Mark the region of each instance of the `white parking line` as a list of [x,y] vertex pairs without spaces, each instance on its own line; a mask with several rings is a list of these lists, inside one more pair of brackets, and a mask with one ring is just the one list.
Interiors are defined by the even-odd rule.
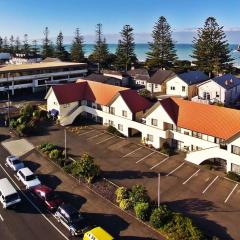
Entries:
[[120,158],[124,158],[134,153],[143,148],[144,147],[140,147],[138,148],[123,156]]
[[161,161],[155,165],[150,168],[150,170],[151,170],[163,163],[170,158],[168,157],[165,158]]
[[84,135],[92,132],[96,130],[91,130],[80,134],[77,135],[79,136]]
[[168,176],[175,172],[176,171],[186,163],[183,163],[176,168],[166,175],[167,176]]
[[115,137],[116,136],[111,136],[113,137],[110,137],[95,144],[100,144],[111,139]]
[[190,176],[187,180],[182,183],[183,185],[187,183],[190,179],[196,175],[197,175],[197,174],[200,170],[199,168],[197,171]]
[[41,211],[31,200],[24,192],[22,192],[20,188],[15,182],[13,179],[4,168],[1,163],[0,166],[2,169],[11,180],[14,184],[18,190],[20,190],[22,195],[23,195],[30,204],[40,213],[43,218],[45,218],[46,222],[47,220],[49,224],[51,224],[52,227],[55,228],[56,232],[57,230],[58,232],[64,239],[68,240],[68,237],[59,229],[58,229],[54,223],[46,217],[46,215],[41,212]]
[[150,156],[156,152],[151,152],[151,153],[142,158],[135,163],[138,163],[142,161]]
[[88,138],[86,139],[90,140],[88,139],[93,139],[102,135],[106,133],[102,133]]
[[1,214],[0,213],[0,218],[3,222],[4,220]]
[[238,185],[238,183],[237,183],[227,197],[224,202],[225,204],[227,202],[234,191],[237,187]]
[[212,182],[206,187],[202,193],[203,194],[207,191],[210,186],[217,180],[219,176],[216,176]]

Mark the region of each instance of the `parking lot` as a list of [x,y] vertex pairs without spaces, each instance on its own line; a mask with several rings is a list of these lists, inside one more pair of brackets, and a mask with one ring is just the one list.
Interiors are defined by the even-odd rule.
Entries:
[[[153,199],[157,200],[157,179],[159,172],[161,176],[160,180],[160,196],[161,202],[168,203],[174,210],[179,211],[193,218],[195,222],[210,233],[218,235],[224,239],[240,239],[240,234],[234,225],[240,217],[239,212],[240,188],[238,184],[222,177],[217,175],[217,172],[210,171],[201,166],[194,165],[185,161],[183,154],[176,155],[169,157],[154,150],[133,142],[129,139],[120,138],[112,135],[104,131],[101,127],[90,126],[76,130],[72,128],[68,128],[67,139],[68,152],[73,157],[77,157],[84,152],[89,152],[95,159],[96,163],[100,165],[104,175],[108,179],[119,185],[130,187],[135,184],[140,184],[144,185]],[[52,142],[64,146],[63,129],[56,130],[54,126],[47,136],[29,139],[34,144],[40,143],[42,140]]]

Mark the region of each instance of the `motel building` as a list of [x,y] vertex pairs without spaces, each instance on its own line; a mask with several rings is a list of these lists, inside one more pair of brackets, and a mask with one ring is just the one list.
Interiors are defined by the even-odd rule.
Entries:
[[75,83],[51,86],[46,96],[47,102],[47,110],[57,114],[60,124],[64,126],[72,124],[74,120],[79,114],[94,119],[95,121],[107,126],[111,125],[128,138],[140,131],[142,141],[152,146],[158,150],[164,142],[168,142],[172,147],[186,152],[186,160],[196,164],[200,164],[206,160],[215,159],[224,163],[227,171],[233,171],[240,174],[240,111],[222,107],[197,103],[177,98],[167,98],[153,104],[139,95],[135,90],[92,81],[80,80]]
[[30,88],[34,92],[41,90],[46,88],[46,84],[51,85],[60,83],[73,82],[81,77],[86,75],[87,71],[87,65],[84,63],[78,63],[68,62],[54,61],[52,62],[46,62],[27,64],[20,64],[4,65],[0,66],[0,92],[6,91],[10,90],[13,96],[18,89],[25,89]]

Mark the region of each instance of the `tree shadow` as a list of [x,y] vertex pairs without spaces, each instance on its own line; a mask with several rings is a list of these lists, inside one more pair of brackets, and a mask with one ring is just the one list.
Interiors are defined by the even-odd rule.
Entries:
[[120,180],[125,179],[140,179],[145,177],[148,178],[155,178],[157,177],[157,173],[153,172],[148,172],[136,171],[130,170],[126,170],[124,171],[103,171],[103,176],[108,179],[116,179]]
[[[23,160],[24,166],[29,168],[30,170],[31,168],[31,171],[35,172],[41,165],[38,163],[28,160]],[[21,158],[22,160],[22,157]]]
[[42,184],[48,186],[53,189],[56,189],[58,185],[60,185],[62,182],[62,180],[56,176],[55,175],[47,174],[37,174]]
[[73,208],[79,209],[77,210],[81,209],[82,206],[85,202],[86,204],[87,199],[79,195],[64,191],[56,191],[56,192],[60,198],[61,199],[62,199],[64,203],[69,203],[75,207]]
[[200,227],[203,231],[212,236],[216,236],[220,238],[220,239],[229,240],[233,240],[233,239],[227,232],[227,231],[226,227],[220,225],[216,222],[212,220],[207,219],[208,216],[207,216],[209,212],[215,212],[222,211],[217,208],[212,201],[205,200],[196,198],[189,198],[191,199],[186,199],[173,201],[169,202],[165,202],[172,210],[183,213],[186,216],[191,218],[196,225]]

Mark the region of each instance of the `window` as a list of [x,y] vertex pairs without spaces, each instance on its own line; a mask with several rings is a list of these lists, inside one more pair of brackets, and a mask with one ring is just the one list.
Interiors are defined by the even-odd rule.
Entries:
[[116,115],[115,114],[115,108],[114,107],[110,107],[110,114]]
[[202,139],[202,134],[198,132],[194,131],[192,131],[192,136],[198,138]]
[[114,122],[111,120],[109,120],[109,124],[110,126],[114,126]]
[[177,126],[174,126],[173,129],[175,131],[181,133],[181,128]]
[[88,100],[87,101],[87,105],[88,107],[92,107],[92,102]]
[[63,107],[66,108],[70,106],[70,104],[64,104]]
[[123,131],[123,125],[122,124],[118,124],[118,130]]
[[147,134],[147,140],[151,142],[153,142],[153,135]]
[[189,135],[189,132],[188,131],[184,131],[184,133],[185,135]]
[[154,84],[154,87],[157,88],[158,88],[158,84]]
[[220,96],[218,92],[216,92],[216,97],[219,97]]
[[175,87],[173,86],[170,87],[171,90],[175,90]]
[[127,111],[123,110],[122,111],[122,115],[123,117],[127,117]]
[[157,126],[158,124],[158,123],[157,119],[151,119],[151,125],[153,126]]
[[185,86],[182,86],[182,92],[185,92],[186,88]]
[[232,146],[232,153],[238,155],[240,155],[240,147],[233,145]]

